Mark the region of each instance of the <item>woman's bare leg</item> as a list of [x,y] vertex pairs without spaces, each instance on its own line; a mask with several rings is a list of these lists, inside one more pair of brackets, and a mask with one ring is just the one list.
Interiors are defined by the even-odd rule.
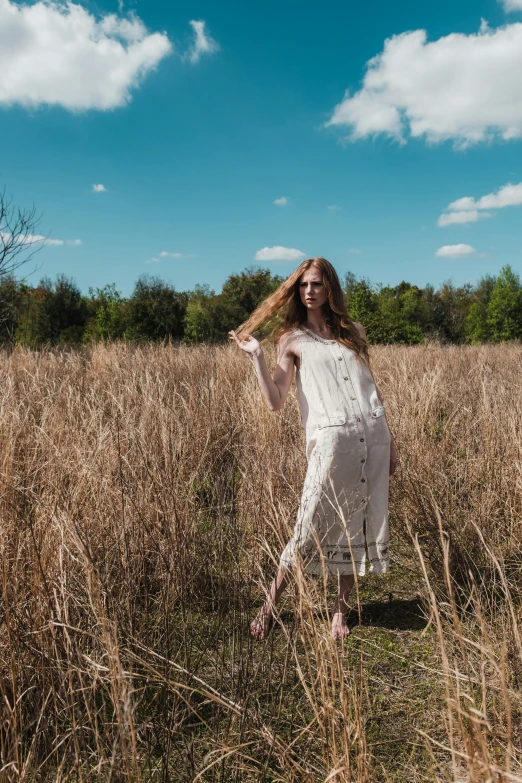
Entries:
[[339,589],[338,596],[334,605],[333,611],[331,633],[334,639],[339,640],[349,635],[350,631],[346,619],[346,611],[348,606],[347,601],[354,584],[354,575],[339,575]]
[[279,566],[276,576],[271,585],[267,599],[250,625],[250,633],[259,640],[263,639],[267,634],[274,609],[276,605],[288,584],[288,570],[283,566]]

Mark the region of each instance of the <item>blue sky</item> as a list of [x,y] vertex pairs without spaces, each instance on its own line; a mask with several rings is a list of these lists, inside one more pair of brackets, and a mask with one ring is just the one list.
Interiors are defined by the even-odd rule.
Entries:
[[435,0],[363,3],[298,0],[251,2],[86,2],[78,5],[0,1],[0,178],[18,206],[35,205],[43,215],[38,232],[55,239],[36,256],[40,269],[31,279],[64,273],[75,278],[82,290],[112,282],[127,295],[140,274],[157,274],[183,291],[203,282],[218,290],[228,275],[255,263],[286,276],[304,256],[325,255],[342,275],[348,269],[375,282],[396,284],[404,279],[417,284],[474,281],[508,263],[522,275],[522,0]]

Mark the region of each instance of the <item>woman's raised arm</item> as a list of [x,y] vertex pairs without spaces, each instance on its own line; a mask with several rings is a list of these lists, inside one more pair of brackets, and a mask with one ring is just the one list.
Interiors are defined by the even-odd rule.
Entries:
[[292,382],[295,359],[295,337],[290,333],[284,333],[278,341],[277,366],[272,379],[264,357],[264,353],[257,339],[247,334],[243,337],[238,337],[232,329],[229,333],[230,338],[235,340],[239,347],[246,352],[254,365],[262,393],[268,408],[272,411],[278,411],[282,409]]

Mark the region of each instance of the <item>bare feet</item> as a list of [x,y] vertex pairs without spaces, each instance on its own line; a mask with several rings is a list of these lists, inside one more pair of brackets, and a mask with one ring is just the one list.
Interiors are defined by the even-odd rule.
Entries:
[[251,635],[260,640],[264,639],[268,633],[272,619],[272,608],[269,603],[265,603],[261,608],[250,626],[250,631]]
[[334,611],[332,621],[331,632],[332,638],[336,640],[340,640],[346,637],[350,634],[350,630],[347,624],[346,615],[345,611]]

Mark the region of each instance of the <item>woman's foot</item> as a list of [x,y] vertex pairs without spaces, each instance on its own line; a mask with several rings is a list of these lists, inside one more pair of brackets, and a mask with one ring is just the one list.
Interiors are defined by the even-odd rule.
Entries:
[[350,630],[347,623],[346,616],[346,611],[334,611],[332,620],[331,633],[333,639],[337,640],[341,640],[350,634]]
[[255,618],[250,625],[250,632],[252,636],[260,640],[264,639],[268,633],[271,623],[273,615],[271,606],[269,603],[265,603],[261,608]]

